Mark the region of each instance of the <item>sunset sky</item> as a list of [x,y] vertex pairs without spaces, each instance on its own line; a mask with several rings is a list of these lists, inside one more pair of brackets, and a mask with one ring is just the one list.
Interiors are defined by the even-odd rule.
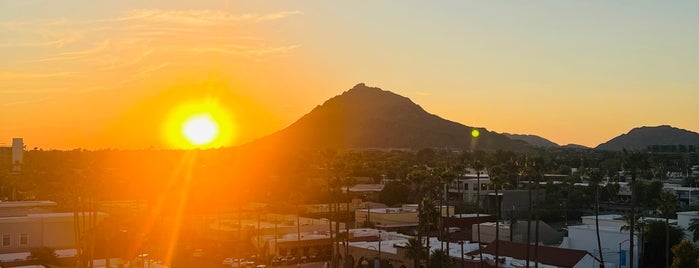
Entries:
[[213,108],[228,122],[224,128],[231,137],[219,145],[237,145],[267,135],[290,124],[322,102],[362,82],[409,97],[427,111],[456,122],[500,132],[540,135],[560,144],[575,143],[593,147],[635,127],[666,124],[699,132],[699,1],[448,1],[436,3],[423,1],[152,1],[104,1],[0,0],[0,146],[9,146],[12,137],[23,137],[28,148],[61,149],[84,148],[180,148],[162,132],[177,131],[167,126],[180,111]]

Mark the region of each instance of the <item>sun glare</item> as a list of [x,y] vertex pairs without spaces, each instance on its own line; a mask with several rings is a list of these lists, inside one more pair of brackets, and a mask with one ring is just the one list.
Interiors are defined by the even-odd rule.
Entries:
[[210,148],[226,146],[230,146],[233,140],[235,134],[233,121],[228,111],[213,101],[192,101],[175,108],[170,114],[165,124],[163,131],[165,137],[173,148],[189,149],[196,148]]
[[218,134],[218,124],[207,113],[202,115],[196,115],[186,119],[182,127],[182,133],[188,141],[195,145],[204,145],[209,143],[215,139]]

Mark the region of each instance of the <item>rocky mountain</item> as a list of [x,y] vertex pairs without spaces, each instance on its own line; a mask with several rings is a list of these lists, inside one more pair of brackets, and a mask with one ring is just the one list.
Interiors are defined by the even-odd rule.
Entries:
[[568,144],[561,146],[562,148],[575,149],[591,149],[588,147],[583,145],[575,144]]
[[699,145],[699,133],[694,132],[666,125],[659,126],[651,127],[646,126],[633,129],[627,133],[616,137],[596,147],[599,150],[621,150],[625,148],[628,149],[645,149],[649,146],[654,145]]
[[[480,128],[463,125],[429,113],[406,97],[361,83],[339,95],[328,100],[286,128],[255,142],[275,146],[299,146],[303,148],[332,148],[336,149],[375,148],[388,149],[392,148],[407,149],[438,148],[495,150],[499,149],[516,150],[524,150],[528,147],[525,142],[510,139],[503,135]],[[472,137],[472,130],[478,130],[478,137]]]
[[503,133],[503,135],[504,135],[511,139],[524,141],[530,145],[537,147],[558,147],[559,145],[549,140],[542,137],[536,135],[514,134],[507,133]]

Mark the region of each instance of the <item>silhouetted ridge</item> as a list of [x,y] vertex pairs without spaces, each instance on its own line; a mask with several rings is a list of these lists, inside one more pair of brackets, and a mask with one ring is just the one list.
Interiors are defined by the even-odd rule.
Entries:
[[524,142],[512,140],[502,135],[479,128],[481,135],[476,139],[471,138],[471,132],[474,128],[443,119],[427,112],[409,99],[394,93],[360,83],[345,92],[326,101],[288,127],[260,141],[276,143],[280,146],[290,145],[311,148],[407,148],[415,149],[428,148],[445,148],[494,150],[498,149],[521,150],[527,147]]
[[556,147],[560,146],[558,144],[551,141],[542,137],[535,135],[514,134],[506,133],[501,133],[511,139],[524,141],[530,145],[538,147]]
[[627,133],[616,137],[596,147],[595,149],[606,150],[639,149],[645,149],[649,146],[656,145],[699,145],[699,133],[694,132],[666,125],[662,125],[660,126],[650,127],[646,126],[633,129]]

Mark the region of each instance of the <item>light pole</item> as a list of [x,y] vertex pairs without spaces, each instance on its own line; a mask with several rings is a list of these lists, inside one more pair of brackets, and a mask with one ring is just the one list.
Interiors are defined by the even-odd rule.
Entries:
[[621,254],[623,254],[622,249],[621,247],[623,243],[630,241],[631,240],[627,239],[619,243],[619,263],[618,267],[621,268],[621,263],[622,257],[625,257]]
[[464,268],[464,241],[462,240],[458,242],[461,248],[461,268]]
[[[377,253],[374,262],[374,268],[380,268],[380,249],[379,251],[376,247],[370,246],[368,246],[367,249],[372,249],[377,250]],[[362,262],[363,265],[368,265],[368,260],[367,262],[365,258]]]

